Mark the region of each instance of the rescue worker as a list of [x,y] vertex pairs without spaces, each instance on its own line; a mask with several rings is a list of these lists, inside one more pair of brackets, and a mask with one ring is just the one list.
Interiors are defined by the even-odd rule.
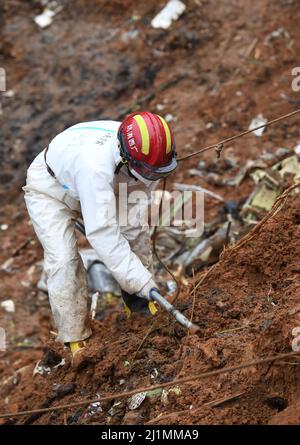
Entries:
[[[87,308],[88,293],[86,272],[79,254],[75,230],[75,221],[81,216],[83,220],[87,238],[99,258],[110,271],[121,287],[123,299],[130,310],[144,312],[152,309],[149,302],[151,288],[158,288],[153,278],[149,227],[143,216],[147,213],[150,196],[160,179],[169,175],[176,167],[174,139],[170,127],[162,117],[147,111],[130,114],[122,123],[115,121],[96,121],[76,124],[56,136],[45,150],[38,155],[28,169],[26,184],[23,188],[27,207],[34,229],[44,249],[44,268],[46,273],[49,298],[55,324],[58,331],[57,340],[69,345],[73,356],[84,347],[84,341],[92,335]],[[122,227],[118,222],[118,209],[125,207],[125,203],[119,201],[120,185],[126,186],[129,193],[133,191],[144,191],[147,197],[138,206],[126,203],[128,213],[142,219],[143,223],[137,224],[130,222]]]

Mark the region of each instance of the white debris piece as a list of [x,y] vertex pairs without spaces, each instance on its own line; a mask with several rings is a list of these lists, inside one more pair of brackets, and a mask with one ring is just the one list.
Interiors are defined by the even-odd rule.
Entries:
[[198,191],[206,194],[219,201],[224,202],[224,198],[218,194],[215,193],[203,187],[197,185],[189,184],[175,183],[174,182],[173,187],[174,190],[183,191],[197,192]]
[[290,39],[290,35],[286,29],[282,27],[281,27],[268,34],[264,40],[264,45],[266,46],[270,45],[270,43],[271,41],[281,37],[288,39]]
[[101,406],[100,402],[94,402],[88,406],[87,410],[84,414],[83,416],[84,418],[88,418],[93,416],[98,413],[103,411],[102,407]]
[[41,14],[37,15],[34,19],[35,23],[41,28],[43,29],[47,27],[52,24],[54,16],[56,15],[56,12],[52,10],[46,8]]
[[15,311],[15,304],[13,300],[9,299],[2,302],[1,303],[1,307],[7,312],[14,313]]
[[6,231],[8,229],[8,225],[6,224],[2,224],[0,227],[2,231]]
[[92,299],[90,311],[91,315],[91,318],[94,319],[96,315],[97,304],[99,295],[99,292],[95,292],[92,296],[91,301]]
[[65,359],[63,357],[62,359],[57,365],[53,366],[53,369],[60,368],[58,367],[63,367],[66,363]]
[[62,358],[62,360],[56,365],[51,368],[52,367],[47,366],[42,364],[42,360],[39,360],[36,365],[33,371],[33,376],[35,376],[36,374],[45,375],[43,374],[49,375],[53,369],[56,369],[60,367],[63,367],[65,364],[66,363],[64,358]]
[[12,257],[7,260],[1,265],[0,266],[0,270],[2,270],[8,273],[11,273],[13,269],[12,269],[11,265],[12,266],[14,259],[13,257]]
[[169,123],[174,121],[175,122],[177,120],[176,117],[175,117],[170,113],[166,114],[165,117],[166,122],[168,122]]
[[162,111],[165,107],[165,105],[163,104],[157,104],[156,107],[158,111]]
[[176,292],[177,290],[177,285],[175,281],[173,280],[167,280],[166,284],[167,288],[168,295],[170,295]]
[[15,93],[14,90],[8,90],[4,92],[3,95],[5,97],[10,98],[14,97]]
[[[257,117],[253,118],[249,126],[249,130],[252,130],[257,127],[267,124],[268,120],[265,118],[264,118],[262,114],[259,114]],[[254,132],[255,135],[259,137],[261,137],[265,130],[265,127],[262,127],[255,131]]]
[[157,378],[159,374],[157,369],[155,368],[154,368],[150,375],[150,378],[154,380],[155,379]]
[[29,281],[21,280],[21,282],[20,282],[23,287],[28,288],[30,287],[30,282]]
[[51,25],[56,14],[57,15],[62,9],[62,7],[57,0],[43,0],[42,4],[45,8],[43,12],[35,17],[34,20],[37,25],[41,28],[43,29]]
[[169,0],[169,1],[166,5],[154,18],[151,22],[151,24],[153,28],[157,28],[168,29],[173,21],[176,21],[186,8],[185,4],[179,0]]
[[137,394],[136,394],[131,397],[128,402],[128,406],[129,410],[134,410],[136,409],[142,404],[146,397],[146,392],[142,392]]
[[36,364],[36,365],[33,371],[33,376],[35,376],[37,374],[43,375],[46,374],[46,375],[50,374],[51,370],[51,368],[43,365],[41,364],[41,360],[39,360]]
[[166,406],[169,404],[169,400],[168,395],[170,395],[172,393],[176,395],[176,396],[180,396],[182,392],[179,386],[175,386],[167,390],[165,388],[162,392],[161,397],[161,401],[164,406]]
[[298,141],[296,147],[294,149],[295,152],[298,157],[300,157],[300,141]]

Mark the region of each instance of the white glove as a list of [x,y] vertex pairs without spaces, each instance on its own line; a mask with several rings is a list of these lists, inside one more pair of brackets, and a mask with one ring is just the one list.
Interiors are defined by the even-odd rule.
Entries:
[[150,291],[154,288],[158,289],[158,287],[154,280],[151,278],[146,284],[136,295],[141,298],[143,298],[149,301],[152,301],[150,297]]

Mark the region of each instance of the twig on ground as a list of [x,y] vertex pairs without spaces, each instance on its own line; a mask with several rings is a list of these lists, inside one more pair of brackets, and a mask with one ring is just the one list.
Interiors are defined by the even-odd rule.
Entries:
[[200,279],[199,281],[194,288],[194,290],[195,292],[198,288],[204,281],[207,277],[213,270],[217,265],[219,263],[217,263],[213,265],[208,269],[207,270]]
[[246,391],[244,391],[237,394],[210,402],[204,404],[197,408],[193,409],[187,409],[179,411],[166,414],[165,415],[161,413],[161,414],[156,417],[145,423],[146,425],[150,425],[157,421],[168,418],[177,417],[180,415],[189,414],[194,414],[204,408],[212,408],[217,407],[227,402],[232,401],[240,397],[246,393]]
[[19,245],[13,252],[11,256],[11,258],[15,257],[16,256],[26,247],[30,244],[33,238],[31,237],[29,238]]
[[202,406],[214,408],[212,407],[217,407],[230,401],[232,401],[238,398],[247,393],[247,391],[243,391],[220,399],[215,400],[211,402],[206,403]]
[[[193,319],[195,304],[196,295],[195,288],[195,277],[194,268],[192,269],[193,279],[193,301],[191,314],[190,321],[192,324]],[[190,333],[188,330],[188,337]]]
[[227,330],[216,332],[212,335],[219,335],[227,333],[229,333],[241,330],[248,328],[248,326],[242,326],[240,327],[232,328]]

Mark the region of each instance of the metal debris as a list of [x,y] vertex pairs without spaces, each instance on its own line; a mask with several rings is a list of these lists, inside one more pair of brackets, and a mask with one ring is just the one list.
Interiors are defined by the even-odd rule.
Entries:
[[262,218],[265,213],[271,209],[276,199],[284,189],[285,185],[285,175],[290,174],[293,178],[294,183],[300,181],[300,160],[296,154],[288,157],[268,168],[263,169],[259,168],[253,171],[250,175],[257,185],[256,187],[245,203],[242,210],[242,216],[245,222],[249,224],[258,222]]
[[49,375],[53,370],[64,366],[65,364],[66,363],[64,358],[62,358],[62,360],[57,364],[52,367],[48,366],[43,364],[42,360],[39,360],[36,365],[33,371],[33,376],[37,375],[35,374],[45,375]]
[[45,366],[41,364],[41,360],[39,360],[36,365],[33,371],[33,376],[35,376],[37,374],[43,375],[46,374],[46,375],[50,374],[51,370],[52,369],[48,366]]
[[124,400],[120,400],[122,401],[116,401],[110,409],[109,408],[108,414],[112,417],[123,412],[125,409],[126,405]]
[[264,44],[265,46],[269,46],[271,42],[272,41],[281,37],[285,38],[286,39],[290,39],[290,35],[288,31],[284,28],[282,27],[280,27],[269,34],[268,34],[264,40]]
[[15,304],[13,300],[9,299],[8,299],[1,302],[1,306],[6,312],[13,313],[15,312]]
[[162,392],[161,397],[161,401],[164,406],[167,406],[169,403],[169,397],[167,397],[171,394],[175,394],[176,396],[180,396],[182,392],[179,386],[175,386],[167,390],[165,388]]
[[134,395],[128,400],[128,409],[130,410],[134,410],[136,409],[142,404],[146,397],[147,392],[142,392]]
[[85,268],[88,273],[88,279],[89,291],[93,292],[97,291],[103,293],[110,293],[120,295],[121,291],[119,285],[105,265],[101,262],[97,256],[96,252],[92,249],[81,249],[79,253],[83,261]]
[[91,315],[91,319],[94,319],[96,314],[97,305],[99,294],[99,292],[95,292],[92,296],[91,301],[91,306],[90,311]]
[[[98,413],[103,412],[103,410],[100,402],[94,402],[89,405],[87,409],[83,415],[83,418],[89,418],[93,416]],[[96,398],[100,398],[100,394],[96,393]]]
[[[210,265],[217,261],[220,253],[225,245],[228,231],[228,220],[218,227],[216,231],[210,236],[203,239],[203,237],[194,240],[195,244],[194,247],[187,249],[179,256],[178,256],[173,260],[176,265],[181,267],[186,268],[198,270],[206,265]],[[237,221],[233,222],[232,232],[239,231],[240,227],[240,223]]]
[[183,191],[199,191],[204,193],[213,198],[218,200],[222,202],[224,202],[224,198],[217,194],[207,189],[197,185],[189,184],[174,183],[173,186],[174,190]]
[[[257,117],[253,118],[249,126],[249,130],[251,130],[262,125],[263,125],[267,124],[268,120],[265,118],[264,118],[262,114],[259,114]],[[253,132],[256,136],[261,137],[265,130],[265,127],[261,127],[263,128],[258,129]]]
[[44,1],[42,2],[45,7],[44,11],[40,14],[35,17],[34,18],[34,22],[42,29],[43,29],[51,25],[53,21],[55,16],[62,10],[62,6],[56,1]]
[[294,149],[295,152],[298,157],[300,158],[300,142],[299,140],[295,148]]
[[167,291],[167,295],[171,295],[175,293],[177,290],[177,286],[176,282],[172,280],[168,280],[166,283]]
[[[157,234],[157,241],[156,246],[158,254],[165,264],[177,275],[181,277],[185,274],[191,275],[193,270],[198,271],[217,262],[220,254],[224,247],[235,242],[248,232],[252,226],[262,219],[266,212],[270,210],[275,201],[287,184],[287,176],[292,177],[295,182],[300,180],[300,141],[292,153],[290,149],[280,147],[272,152],[265,152],[255,160],[250,160],[238,172],[235,177],[225,181],[227,185],[235,186],[241,183],[246,177],[250,177],[255,185],[253,191],[247,199],[243,198],[238,201],[231,201],[225,202],[222,197],[200,186],[193,184],[174,184],[174,189],[183,191],[188,190],[201,190],[224,204],[215,219],[204,226],[204,231],[201,236],[187,239],[184,235],[184,231],[181,227],[169,226],[161,226]],[[202,170],[195,169],[189,172],[200,176],[208,182],[208,167],[204,163],[199,166]],[[165,273],[160,264],[156,262],[157,274],[162,284],[166,289],[166,278]],[[176,204],[176,210],[181,210],[182,200]],[[219,167],[214,165],[214,170],[209,173],[215,174]]]
[[150,378],[153,380],[157,378],[159,374],[157,369],[155,368],[154,368],[150,375]]
[[225,183],[230,186],[235,186],[240,185],[245,178],[249,173],[249,172],[255,168],[264,168],[268,166],[262,161],[258,160],[252,161],[254,160],[248,160],[245,165],[241,168],[234,178],[230,179]]
[[110,293],[120,295],[120,287],[116,280],[113,277],[111,273],[103,263],[98,260],[95,260],[89,265],[88,270],[88,275],[89,289],[97,291],[104,293]]

